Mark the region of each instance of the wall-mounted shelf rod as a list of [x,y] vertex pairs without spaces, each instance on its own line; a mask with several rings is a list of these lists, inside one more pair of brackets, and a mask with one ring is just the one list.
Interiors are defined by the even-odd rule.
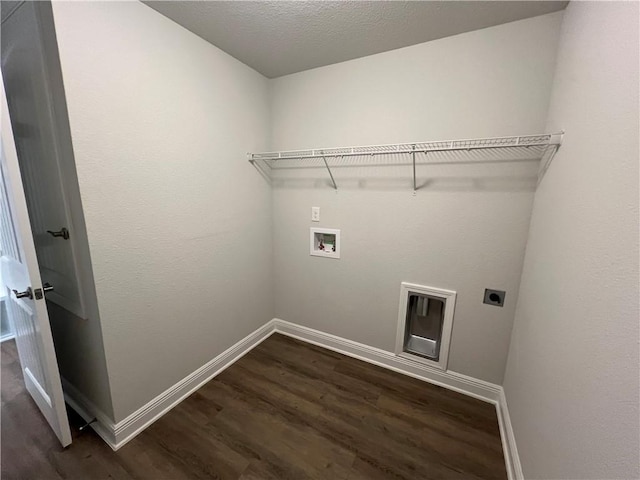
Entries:
[[321,159],[330,176],[333,187],[337,190],[336,182],[327,159],[332,158],[339,159],[344,157],[386,155],[411,154],[413,170],[414,191],[417,189],[416,176],[416,153],[445,152],[467,152],[481,150],[512,149],[507,153],[525,152],[527,160],[537,161],[544,160],[541,175],[547,169],[552,159],[562,142],[564,131],[553,134],[544,134],[470,139],[403,143],[397,144],[343,147],[256,153],[248,153],[249,162],[261,161],[273,169],[278,169],[280,161],[291,160]]

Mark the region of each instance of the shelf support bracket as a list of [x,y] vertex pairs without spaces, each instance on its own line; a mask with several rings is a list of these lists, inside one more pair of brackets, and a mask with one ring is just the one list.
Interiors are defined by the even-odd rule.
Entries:
[[413,175],[413,188],[414,194],[417,190],[416,177],[416,169],[415,150],[415,145],[412,145],[412,155]]
[[539,186],[546,172],[550,166],[556,154],[560,148],[562,144],[564,133],[564,129],[558,133],[552,134],[549,143],[545,149],[545,150],[540,161],[540,166],[538,176],[537,186]]
[[324,155],[322,157],[323,161],[331,179],[333,186],[334,189],[337,190],[337,186],[331,171],[329,166]]

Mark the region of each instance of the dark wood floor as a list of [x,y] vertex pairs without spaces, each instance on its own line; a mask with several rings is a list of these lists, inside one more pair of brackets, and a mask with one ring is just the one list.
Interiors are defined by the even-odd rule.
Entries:
[[78,433],[79,418],[70,412],[75,442],[64,451],[45,424],[24,388],[13,342],[2,343],[1,473],[3,479],[132,479],[179,479],[183,478],[248,479],[446,479],[507,478],[495,410],[492,405],[280,335],[274,335],[200,389],[117,452],[113,452],[94,432]]

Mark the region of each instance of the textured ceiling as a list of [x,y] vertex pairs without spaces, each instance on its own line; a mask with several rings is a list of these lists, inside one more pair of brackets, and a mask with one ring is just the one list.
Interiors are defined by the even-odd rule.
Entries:
[[552,12],[565,8],[567,1],[415,1],[411,2],[399,1],[145,1],[144,3],[266,76],[271,78],[403,47],[457,34]]

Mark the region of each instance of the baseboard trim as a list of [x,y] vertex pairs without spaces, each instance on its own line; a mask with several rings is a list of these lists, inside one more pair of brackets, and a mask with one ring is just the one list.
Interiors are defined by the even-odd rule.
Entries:
[[473,397],[494,404],[498,403],[501,387],[497,385],[451,371],[445,371],[399,356],[387,351],[289,322],[279,319],[274,319],[273,323],[276,332],[373,364]]
[[180,381],[123,420],[115,424],[114,431],[115,442],[112,447],[116,450],[120,448],[189,395],[227,368],[271,335],[274,331],[273,320],[268,322]]
[[276,332],[294,338],[406,375],[494,404],[496,409],[507,472],[509,480],[524,480],[523,476],[503,387],[452,371],[443,371],[418,362],[398,356],[393,353],[279,319],[274,319],[273,324]]
[[503,387],[451,371],[444,371],[398,356],[391,352],[275,318],[256,330],[121,421],[115,424],[70,384],[63,379],[65,401],[87,421],[98,418],[91,426],[101,438],[115,450],[119,449],[189,395],[230,366],[274,333],[278,333],[340,353],[487,402],[495,404],[509,480],[521,480],[523,477]]
[[113,449],[116,450],[115,426],[111,419],[105,414],[79,391],[72,383],[63,378],[61,378],[65,402],[87,422],[92,421],[95,417],[96,421],[89,426]]
[[511,422],[504,389],[501,387],[499,402],[497,406],[497,412],[505,460],[509,480],[524,480],[524,476],[521,465],[516,444],[515,437]]

